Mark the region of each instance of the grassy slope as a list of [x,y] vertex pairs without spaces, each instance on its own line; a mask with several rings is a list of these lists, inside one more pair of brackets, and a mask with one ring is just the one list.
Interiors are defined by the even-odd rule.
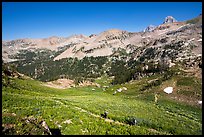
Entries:
[[[95,80],[102,85],[102,88],[93,87],[88,87],[74,88],[63,90],[41,86],[40,82],[32,80],[28,80],[12,79],[12,87],[2,87],[2,123],[5,124],[7,123],[16,125],[14,134],[26,134],[19,120],[20,119],[26,116],[33,116],[40,119],[44,119],[50,128],[60,128],[62,134],[139,134],[202,134],[202,109],[198,106],[193,104],[189,105],[172,99],[176,94],[169,95],[162,93],[162,88],[167,85],[171,85],[173,81],[176,81],[175,88],[179,90],[178,94],[184,96],[190,91],[194,93],[195,90],[201,92],[201,87],[198,81],[194,80],[192,84],[192,78],[186,79],[190,81],[191,89],[183,90],[189,85],[189,81],[186,82],[181,76],[176,76],[160,85],[161,86],[154,87],[143,92],[140,91],[140,89],[148,79],[154,79],[154,77],[146,78],[139,81],[130,82],[123,85],[119,85],[104,87],[103,86],[108,86],[110,81],[105,77]],[[135,126],[131,126],[125,123],[125,122],[128,117],[135,117],[139,123]],[[115,121],[115,122],[106,121],[98,116],[105,111],[109,111],[108,118]],[[115,95],[112,94],[116,89],[123,86],[128,87],[127,91],[119,93]],[[154,94],[159,92],[159,100],[157,104],[154,103]],[[67,120],[72,120],[70,124],[62,123]],[[14,113],[18,116],[9,116],[10,113]],[[116,121],[123,123],[124,125],[117,124]],[[200,100],[201,96],[195,96]],[[79,110],[78,108],[85,110],[83,111]]]

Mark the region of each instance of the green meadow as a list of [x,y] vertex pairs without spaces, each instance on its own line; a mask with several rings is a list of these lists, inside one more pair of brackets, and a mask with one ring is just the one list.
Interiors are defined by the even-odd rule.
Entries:
[[[57,89],[43,86],[43,82],[29,79],[23,79],[11,78],[9,86],[2,86],[2,124],[7,125],[13,125],[13,128],[4,134],[26,135],[33,134],[45,134],[39,129],[37,130],[35,126],[40,120],[44,120],[46,122],[50,129],[59,129],[62,135],[202,135],[202,106],[196,103],[197,100],[201,100],[202,88],[202,84],[199,79],[192,77],[185,77],[182,75],[176,75],[158,85],[146,86],[150,80],[160,77],[157,75],[150,77],[132,81],[119,85],[110,85],[112,79],[106,76],[101,77],[96,79],[95,82],[101,85],[101,87],[92,86],[80,87],[76,87],[65,89]],[[167,94],[162,90],[167,86],[173,86],[175,90],[172,94]],[[22,120],[31,117],[37,119],[35,124],[27,124]],[[123,90],[113,95],[114,91],[123,87],[127,88],[127,90]],[[132,125],[128,123],[132,118],[136,119],[136,124]],[[100,117],[106,110],[108,113],[107,118]],[[158,101],[155,103],[155,94],[158,94]]]

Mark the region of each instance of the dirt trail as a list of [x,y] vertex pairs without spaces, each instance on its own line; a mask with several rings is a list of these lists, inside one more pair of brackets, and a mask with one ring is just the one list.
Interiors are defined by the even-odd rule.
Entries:
[[[114,123],[120,125],[128,125],[130,124],[126,124],[118,121],[111,120],[113,119],[103,118],[99,115],[94,114],[90,112],[79,107],[74,107],[77,109],[81,111],[82,112],[84,112],[89,114],[95,117],[103,119],[107,122],[112,123]],[[147,130],[151,132],[160,133],[161,134],[162,133],[163,134],[170,135],[172,134],[165,132],[155,130],[157,129],[148,128]]]
[[[121,125],[129,125],[118,121],[115,121],[111,119],[105,118],[100,117],[102,116],[93,113],[82,108],[74,106],[76,107],[73,108],[77,108],[76,109],[81,111],[82,112],[88,113],[89,115],[99,118],[103,119],[107,122],[109,122]],[[62,102],[58,100],[52,100],[62,105],[66,106],[68,105],[66,105]]]
[[77,109],[81,111],[82,112],[88,113],[89,115],[99,118],[103,119],[107,122],[113,123],[121,125],[129,125],[118,121],[115,121],[111,119],[105,118],[103,118],[99,115],[97,115],[87,111],[88,110],[85,110],[79,107],[74,107]]
[[[82,108],[75,106],[74,108],[82,112],[88,113],[90,115],[94,117],[104,119],[106,122],[113,123],[120,125],[128,125],[129,127],[129,124],[124,123],[117,121],[111,120],[113,119],[104,118],[99,115],[93,113]],[[157,131],[156,129],[148,128],[147,130],[151,132],[153,132],[157,134],[171,135],[173,135],[169,133],[164,131]],[[60,101],[56,100],[52,100],[55,101],[65,106],[68,106],[66,105]]]
[[[92,116],[97,118],[104,119],[105,122],[114,123],[120,125],[125,125],[129,126],[129,124],[124,123],[117,121],[111,120],[113,119],[104,118],[99,115],[93,113],[82,108],[76,106],[72,107],[82,112],[84,112]],[[147,130],[151,132],[155,132],[157,134],[167,134],[171,135],[170,134],[164,131],[163,132],[161,131],[157,131],[156,129],[148,128]],[[58,100],[55,100],[58,98],[47,98],[48,100],[56,102],[59,104],[64,106],[67,107],[67,105],[62,102]],[[3,116],[16,116],[16,114],[14,113],[4,113]],[[138,124],[137,126],[139,127]]]

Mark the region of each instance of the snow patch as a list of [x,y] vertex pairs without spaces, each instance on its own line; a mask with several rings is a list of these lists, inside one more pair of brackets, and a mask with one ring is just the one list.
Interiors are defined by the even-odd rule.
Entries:
[[164,92],[168,94],[172,93],[173,91],[173,87],[168,87],[164,89]]

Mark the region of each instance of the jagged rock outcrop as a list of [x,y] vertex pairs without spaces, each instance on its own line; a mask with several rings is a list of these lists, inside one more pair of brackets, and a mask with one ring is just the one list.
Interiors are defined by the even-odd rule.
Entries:
[[153,25],[149,25],[144,31],[145,32],[150,32],[152,31],[157,27]]
[[171,16],[167,16],[165,19],[164,23],[162,24],[169,23],[177,22],[177,20]]

